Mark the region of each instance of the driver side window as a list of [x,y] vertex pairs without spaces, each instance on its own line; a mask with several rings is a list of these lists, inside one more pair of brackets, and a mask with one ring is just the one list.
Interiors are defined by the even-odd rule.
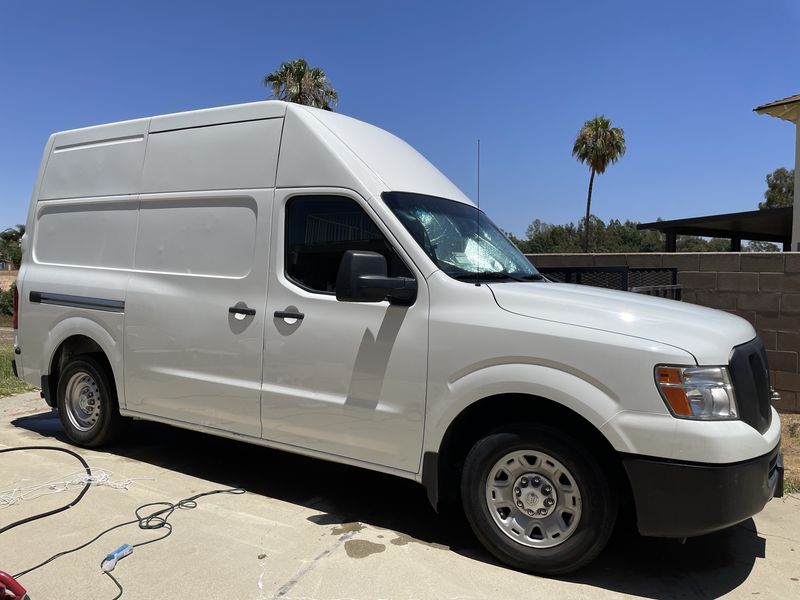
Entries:
[[342,256],[348,250],[366,250],[380,253],[386,258],[389,277],[413,277],[411,272],[367,213],[353,200],[347,197],[318,195],[293,197],[287,202],[285,222],[285,275],[302,288],[318,293],[335,294],[336,279]]

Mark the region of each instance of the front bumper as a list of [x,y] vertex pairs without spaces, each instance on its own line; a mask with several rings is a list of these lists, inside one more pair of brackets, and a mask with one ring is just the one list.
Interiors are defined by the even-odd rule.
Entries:
[[691,463],[629,455],[623,456],[623,464],[628,475],[636,509],[639,532],[643,535],[665,537],[691,537],[723,529],[745,520],[761,511],[771,498],[783,496],[783,462],[779,444],[768,454],[750,460],[728,464],[713,464]]

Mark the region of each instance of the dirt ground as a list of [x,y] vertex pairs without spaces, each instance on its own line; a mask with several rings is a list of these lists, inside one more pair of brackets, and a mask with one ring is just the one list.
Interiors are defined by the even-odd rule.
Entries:
[[784,454],[785,474],[786,490],[795,493],[800,493],[800,414],[781,414],[782,436],[782,450]]

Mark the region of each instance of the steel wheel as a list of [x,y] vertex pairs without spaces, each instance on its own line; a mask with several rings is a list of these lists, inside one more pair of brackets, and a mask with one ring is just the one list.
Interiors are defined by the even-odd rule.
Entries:
[[124,421],[120,414],[112,372],[110,366],[103,356],[98,354],[86,354],[72,357],[63,367],[58,376],[56,395],[59,418],[69,439],[74,443],[87,447],[98,447],[114,440],[120,435],[124,426]]
[[553,457],[540,451],[522,450],[508,453],[495,463],[489,473],[486,483],[486,502],[494,522],[505,535],[522,545],[534,548],[549,548],[564,543],[574,532],[579,524],[582,511],[581,494],[574,477],[566,467]]
[[616,521],[618,501],[614,477],[599,459],[603,453],[588,449],[572,435],[547,424],[522,423],[509,425],[490,432],[476,442],[464,460],[461,478],[461,498],[467,520],[479,540],[497,559],[513,567],[540,574],[559,575],[575,571],[593,560],[607,543]]
[[88,432],[95,426],[101,415],[102,400],[98,385],[94,378],[87,371],[76,371],[68,380],[65,392],[65,402],[67,415],[71,424],[79,431]]

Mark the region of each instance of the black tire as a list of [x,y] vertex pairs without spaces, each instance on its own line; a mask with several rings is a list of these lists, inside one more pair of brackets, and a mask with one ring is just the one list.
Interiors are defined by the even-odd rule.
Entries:
[[[508,428],[488,435],[476,443],[465,460],[461,481],[462,502],[467,519],[480,542],[500,561],[516,569],[544,575],[561,575],[578,570],[593,560],[604,548],[614,528],[618,510],[618,497],[616,488],[594,456],[573,438],[554,428],[532,425],[518,428]],[[567,469],[580,494],[580,512],[574,528],[564,540],[551,547],[531,547],[511,538],[494,519],[491,511],[496,510],[499,518],[503,518],[502,509],[490,508],[487,496],[487,479],[496,475],[495,467],[499,461],[511,453],[523,450],[539,452],[549,455]],[[524,520],[527,516],[520,510],[517,518]],[[530,536],[524,540],[536,543]]]
[[[92,355],[80,355],[71,359],[60,373],[57,388],[57,403],[60,420],[69,439],[77,445],[85,447],[98,447],[109,443],[118,438],[123,429],[124,421],[119,412],[116,390],[106,365]],[[67,389],[77,387],[91,394],[91,400],[99,405],[98,414],[91,415],[70,406],[74,405],[67,397],[68,393],[75,394],[75,389]]]

